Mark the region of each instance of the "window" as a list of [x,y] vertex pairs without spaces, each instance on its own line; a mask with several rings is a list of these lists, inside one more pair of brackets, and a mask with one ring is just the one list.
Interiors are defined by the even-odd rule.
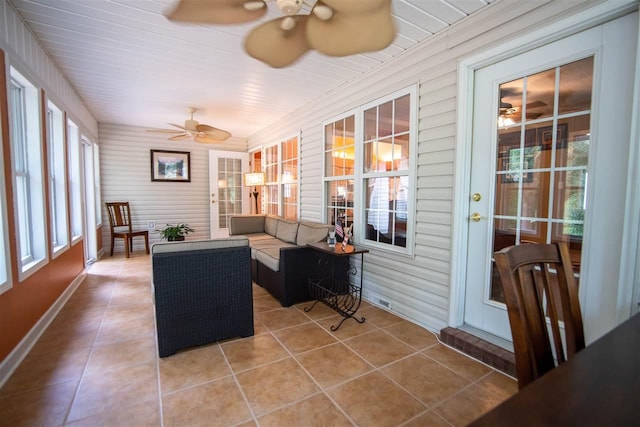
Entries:
[[0,258],[2,261],[0,264],[0,294],[11,288],[10,259],[8,255],[9,242],[8,239],[9,234],[7,228],[6,194],[5,193],[4,167],[3,150],[2,132],[0,130],[0,213]]
[[39,110],[40,103],[38,89],[19,73],[11,67],[10,102],[11,132],[12,138],[11,142],[12,152],[15,207],[16,212],[17,240],[21,264],[21,273],[25,273],[36,268],[46,257],[46,240],[44,198],[44,187],[42,170],[41,133]]
[[266,177],[265,191],[266,197],[266,210],[268,214],[277,215],[293,220],[298,220],[298,215],[299,197],[298,192],[299,188],[298,181],[298,165],[299,137],[295,136],[285,140],[280,143],[266,148],[264,152],[264,169]]
[[80,135],[78,127],[73,121],[67,120],[68,138],[68,162],[69,166],[68,170],[70,206],[71,211],[70,216],[71,233],[72,241],[75,241],[82,237],[83,233],[82,204],[82,178],[80,158]]
[[282,193],[282,215],[285,219],[298,220],[298,138],[297,136],[282,142],[282,174],[281,179]]
[[67,208],[66,185],[66,162],[64,138],[64,118],[62,113],[53,103],[49,102],[47,110],[47,129],[49,196],[51,231],[50,242],[54,254],[58,252],[67,246],[68,242]]
[[337,217],[346,226],[354,225],[354,236],[358,242],[403,253],[412,253],[413,214],[415,179],[414,165],[415,151],[415,130],[416,92],[415,88],[403,90],[359,108],[354,113],[324,124],[325,152],[324,184],[326,221],[334,225]]
[[96,227],[99,227],[102,223],[101,205],[100,176],[99,145],[93,142],[93,166],[94,188],[95,217],[95,221]]

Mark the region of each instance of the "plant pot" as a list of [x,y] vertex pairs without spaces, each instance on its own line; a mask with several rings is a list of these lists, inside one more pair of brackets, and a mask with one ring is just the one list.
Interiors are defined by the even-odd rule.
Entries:
[[167,240],[170,241],[183,241],[185,240],[185,236],[176,236],[174,237],[168,237]]

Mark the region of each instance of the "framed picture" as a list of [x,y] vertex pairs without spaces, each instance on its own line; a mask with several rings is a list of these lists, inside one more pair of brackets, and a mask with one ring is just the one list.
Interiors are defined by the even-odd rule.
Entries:
[[150,150],[151,181],[156,182],[160,181],[165,182],[190,182],[190,152],[155,150]]

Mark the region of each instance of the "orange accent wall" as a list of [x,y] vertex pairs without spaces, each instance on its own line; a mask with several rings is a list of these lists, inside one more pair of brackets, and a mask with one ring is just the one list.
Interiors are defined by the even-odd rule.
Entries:
[[0,50],[0,127],[2,131],[2,145],[4,164],[7,211],[7,228],[9,232],[9,242],[8,254],[10,258],[12,284],[12,288],[0,295],[0,361],[4,360],[59,297],[71,283],[84,269],[84,250],[82,240],[69,248],[22,282],[18,281],[19,258],[17,254],[15,228],[11,166],[10,136],[8,129],[8,115],[7,82],[5,72],[6,68],[4,51]]

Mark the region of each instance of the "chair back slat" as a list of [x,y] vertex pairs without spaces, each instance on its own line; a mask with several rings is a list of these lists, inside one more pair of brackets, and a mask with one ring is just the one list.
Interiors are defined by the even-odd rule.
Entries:
[[[555,244],[526,244],[505,248],[494,254],[497,267],[502,284],[512,333],[519,387],[523,387],[571,357],[585,346],[582,319],[578,297],[578,291],[567,246],[563,243]],[[561,331],[564,323],[564,335]]]

